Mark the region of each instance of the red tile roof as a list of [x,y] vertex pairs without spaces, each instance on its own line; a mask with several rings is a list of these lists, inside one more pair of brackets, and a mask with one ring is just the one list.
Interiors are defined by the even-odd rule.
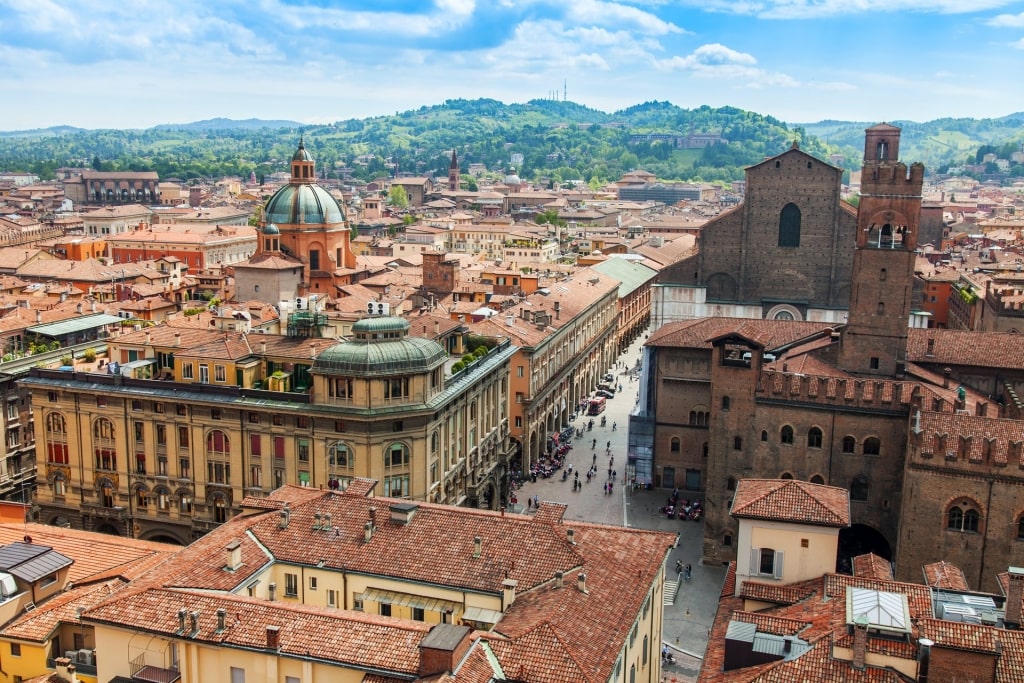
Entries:
[[925,584],[933,588],[948,589],[960,591],[969,591],[970,589],[963,572],[959,567],[945,561],[940,561],[935,563],[927,564],[923,568]]
[[738,483],[730,513],[735,517],[799,523],[835,527],[845,527],[850,525],[849,492],[845,489],[795,480],[753,479],[743,479]]
[[813,591],[802,585],[790,586],[766,583],[747,579],[741,586],[740,597],[751,600],[776,603],[782,605],[791,605],[807,598]]
[[891,564],[889,561],[873,553],[867,553],[853,558],[853,571],[854,575],[859,577],[883,580],[893,580],[893,576]]

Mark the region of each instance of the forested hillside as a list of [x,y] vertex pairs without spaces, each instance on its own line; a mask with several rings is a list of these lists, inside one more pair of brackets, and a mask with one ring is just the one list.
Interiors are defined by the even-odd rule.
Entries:
[[[50,179],[61,166],[87,166],[104,170],[154,170],[163,178],[192,179],[284,171],[301,134],[321,169],[339,178],[344,170],[363,180],[394,172],[446,175],[452,149],[457,149],[463,173],[473,162],[481,164],[498,175],[510,167],[513,152],[524,156],[516,172],[525,179],[577,180],[597,184],[618,178],[626,171],[642,168],[663,179],[702,182],[727,182],[742,178],[744,167],[785,150],[797,139],[803,150],[827,160],[830,154],[843,154],[847,168],[858,168],[865,123],[829,122],[792,126],[771,117],[731,107],[684,109],[667,102],[649,102],[609,114],[567,101],[536,100],[523,104],[505,104],[491,99],[456,100],[386,116],[344,120],[328,125],[304,125],[253,120],[234,122],[221,119],[140,130],[81,130],[68,127],[0,134],[0,170],[31,172]],[[973,155],[980,144],[1004,144],[1024,131],[1024,116],[987,123],[964,120],[923,124],[904,123],[902,158],[936,162],[943,145],[949,150],[947,164]],[[676,139],[693,134],[718,134],[725,142],[701,148],[676,147]],[[672,136],[673,140],[637,140],[636,135]]]

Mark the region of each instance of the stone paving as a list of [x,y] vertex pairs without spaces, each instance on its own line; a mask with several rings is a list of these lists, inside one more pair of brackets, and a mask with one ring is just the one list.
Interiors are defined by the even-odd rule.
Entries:
[[[626,459],[628,416],[637,398],[638,384],[618,369],[613,370],[624,389],[606,403],[607,427],[600,427],[600,417],[596,417],[593,431],[584,431],[583,439],[573,439],[573,446],[566,459],[566,465],[572,462],[574,471],[580,470],[581,490],[573,491],[572,476],[562,482],[560,471],[556,476],[527,483],[516,492],[520,507],[525,505],[527,496],[568,505],[564,519],[669,531],[679,534],[679,542],[669,555],[667,577],[678,580],[679,589],[673,604],[665,606],[663,640],[676,657],[676,664],[663,667],[663,680],[667,682],[690,683],[695,680],[707,642],[725,575],[725,567],[700,564],[702,546],[703,522],[668,519],[658,511],[671,493],[661,489],[628,491],[621,485]],[[634,366],[646,335],[642,335],[619,359],[629,367]],[[692,567],[690,581],[678,577],[674,569],[677,560]],[[608,468],[617,472],[611,496],[604,492],[603,486],[609,479]],[[586,484],[586,472],[594,462],[598,467],[598,476]],[[702,493],[680,491],[682,498],[700,498]],[[574,424],[585,429],[589,417],[580,416]],[[613,422],[619,429],[612,430]]]

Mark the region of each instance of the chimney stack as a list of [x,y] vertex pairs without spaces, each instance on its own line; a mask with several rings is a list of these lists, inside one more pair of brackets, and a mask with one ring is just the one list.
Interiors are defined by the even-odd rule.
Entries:
[[586,594],[588,593],[586,586],[586,573],[580,572],[578,576],[577,585],[579,592]]
[[563,587],[563,582],[564,572],[560,571],[556,571],[554,576],[555,582],[554,588],[559,589]]
[[226,618],[227,612],[225,608],[220,608],[216,610],[217,620],[217,632],[223,632],[226,627]]
[[234,538],[225,548],[226,555],[225,560],[225,570],[233,571],[239,568],[242,564],[241,557],[241,545],[240,540]]
[[373,525],[371,521],[367,521],[364,526],[364,541],[368,542],[372,539],[373,533]]
[[376,514],[377,512],[376,507],[372,506],[369,509],[369,521],[372,527],[376,528]]
[[321,512],[314,512],[314,519],[312,527],[313,530],[317,530],[321,529]]
[[935,642],[926,638],[921,638],[918,642],[919,647],[918,656],[918,675],[917,679],[918,683],[927,683],[928,679],[928,672],[930,660],[931,648]]
[[482,539],[478,536],[474,536],[474,544],[473,557],[478,559],[481,555],[482,551]]
[[199,630],[198,620],[199,618],[199,611],[193,611],[189,613],[190,627],[190,637],[194,637],[198,634]]
[[284,508],[280,510],[279,529],[287,529],[290,521],[290,512],[288,508]]
[[180,347],[181,343],[181,336],[180,332],[176,332],[174,335],[174,346],[176,347]]
[[181,634],[184,634],[186,630],[186,622],[188,611],[183,608],[178,610],[179,630]]
[[331,513],[325,513],[322,518],[323,522],[321,527],[326,530],[330,530],[332,527],[332,517]]
[[512,579],[503,579],[502,584],[503,598],[504,608],[506,609],[515,602],[516,594],[517,581]]
[[56,673],[60,678],[69,682],[70,683],[78,683],[79,680],[75,673],[76,669],[72,660],[66,657],[60,657],[54,660]]
[[567,531],[567,535],[568,541],[570,545],[576,545],[575,538],[575,530],[570,527]]
[[274,601],[276,592],[276,582],[272,582],[268,584],[268,589],[269,601]]
[[867,634],[868,618],[864,615],[860,615],[855,618],[854,624],[853,643],[853,660],[852,664],[855,669],[862,670],[866,668]]
[[266,626],[266,643],[267,649],[275,651],[280,649],[280,626]]
[[1022,610],[1021,605],[1024,594],[1024,568],[1014,567],[1010,567],[1008,571],[1008,584],[1004,618],[1004,622],[1007,628],[1017,629],[1021,628],[1021,624]]
[[943,371],[943,386],[944,390],[949,388],[949,382],[952,371],[950,367],[946,367]]

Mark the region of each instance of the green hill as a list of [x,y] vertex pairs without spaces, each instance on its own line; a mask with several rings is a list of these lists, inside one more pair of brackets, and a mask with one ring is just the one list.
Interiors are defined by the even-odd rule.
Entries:
[[[699,182],[729,182],[743,177],[743,168],[787,149],[795,138],[805,151],[827,160],[830,154],[844,154],[847,167],[858,168],[866,123],[832,121],[792,125],[770,117],[732,107],[683,109],[668,102],[646,102],[611,114],[566,101],[537,100],[509,105],[492,99],[454,100],[393,115],[340,121],[323,125],[302,125],[287,121],[213,119],[189,124],[165,124],[145,130],[112,130],[50,129],[0,136],[0,169],[35,173],[48,179],[59,166],[92,166],[107,170],[156,170],[162,179],[262,175],[285,170],[301,134],[321,170],[336,176],[347,173],[361,180],[387,174],[446,175],[452,149],[457,149],[462,170],[478,162],[497,175],[511,167],[512,154],[523,155],[516,173],[530,180],[605,182],[640,167],[663,179]],[[903,158],[910,160],[962,159],[983,144],[1002,143],[1024,130],[1024,115],[996,120],[947,119],[923,124],[904,122]],[[675,146],[676,138],[711,133],[727,141],[704,148],[684,149]]]

